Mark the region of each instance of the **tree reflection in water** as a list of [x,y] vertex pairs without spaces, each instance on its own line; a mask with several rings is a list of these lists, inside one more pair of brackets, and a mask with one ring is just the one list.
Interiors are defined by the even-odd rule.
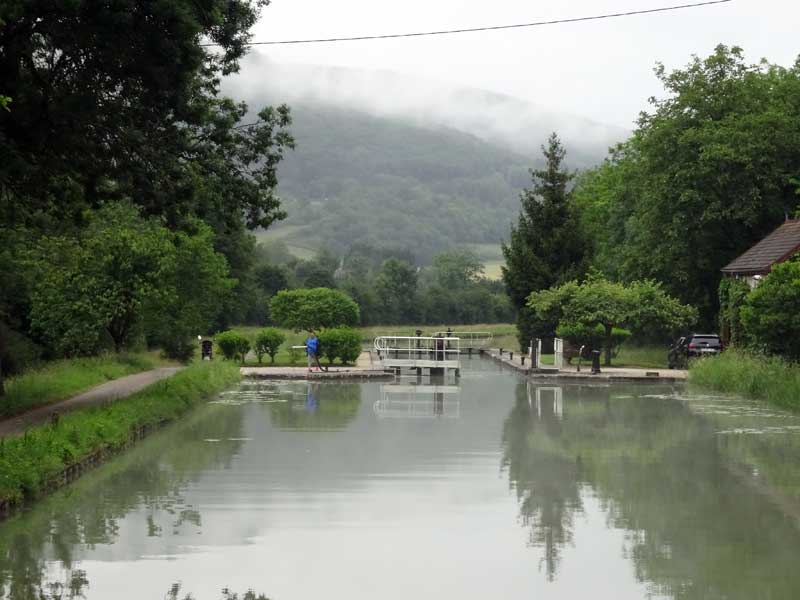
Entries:
[[[551,410],[552,403],[542,403],[541,414],[521,384],[514,407],[503,425],[504,465],[518,497],[521,522],[530,529],[530,544],[541,548],[548,579],[556,578],[564,546],[573,542],[575,516],[587,509],[585,499],[590,495],[596,498],[609,526],[623,530],[625,541],[619,552],[631,560],[638,580],[649,585],[650,593],[683,599],[723,598],[741,600],[756,598],[794,598],[800,587],[800,572],[794,563],[800,544],[800,532],[793,516],[756,487],[742,480],[742,472],[732,467],[731,449],[746,443],[760,445],[759,436],[740,437],[734,446],[729,437],[717,435],[712,418],[692,413],[689,405],[666,395],[659,396],[647,388],[564,386],[563,414]],[[782,460],[800,464],[796,443],[787,436]]]
[[[200,512],[184,500],[182,489],[209,468],[228,466],[241,445],[242,412],[217,405],[209,405],[148,438],[145,442],[35,505],[31,510],[12,517],[0,525],[0,598],[11,600],[53,600],[81,598],[89,584],[85,572],[75,568],[73,556],[77,549],[114,543],[119,531],[118,523],[132,511],[144,506],[151,511],[145,522],[146,536],[161,536],[163,530],[175,532],[188,524],[199,528],[202,524]],[[66,575],[56,579],[48,565],[57,560]],[[234,440],[223,443],[206,443],[206,438],[223,438]]]
[[572,542],[575,513],[582,511],[582,502],[579,489],[580,473],[580,459],[564,455],[558,447],[558,440],[562,434],[562,421],[554,409],[555,400],[540,402],[539,408],[530,397],[525,384],[520,384],[517,388],[515,405],[505,422],[503,430],[504,457],[503,464],[508,470],[510,485],[515,489],[520,505],[520,519],[524,526],[529,528],[529,545],[544,550],[540,565],[544,565],[548,580],[554,580],[561,558],[561,549]]

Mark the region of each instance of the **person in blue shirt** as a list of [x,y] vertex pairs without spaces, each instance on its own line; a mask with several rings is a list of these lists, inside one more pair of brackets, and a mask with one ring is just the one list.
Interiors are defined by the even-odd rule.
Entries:
[[318,371],[324,370],[320,363],[319,358],[320,343],[314,331],[315,330],[309,330],[309,337],[306,341],[307,361],[308,371],[312,373],[312,364],[315,363]]

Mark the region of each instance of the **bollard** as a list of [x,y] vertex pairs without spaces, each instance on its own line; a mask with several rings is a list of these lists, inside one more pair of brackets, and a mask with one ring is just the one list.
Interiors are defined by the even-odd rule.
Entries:
[[523,367],[525,365],[525,361],[526,357],[527,356],[523,355],[521,357],[521,363]]
[[510,352],[510,360],[513,361],[514,353],[512,352]]
[[601,354],[599,350],[592,350],[592,363],[591,374],[597,374],[601,372],[600,365],[600,354]]
[[503,354],[503,350],[502,346],[499,350],[499,351],[501,358]]

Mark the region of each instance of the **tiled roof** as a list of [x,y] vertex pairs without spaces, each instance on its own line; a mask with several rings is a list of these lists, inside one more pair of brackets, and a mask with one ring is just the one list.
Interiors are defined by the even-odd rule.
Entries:
[[726,273],[747,275],[748,274],[763,274],[769,271],[772,265],[788,258],[800,250],[800,220],[788,220],[769,235],[723,268],[722,272]]

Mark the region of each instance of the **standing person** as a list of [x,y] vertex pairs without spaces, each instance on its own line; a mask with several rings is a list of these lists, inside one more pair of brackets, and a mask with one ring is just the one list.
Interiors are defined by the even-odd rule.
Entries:
[[308,371],[312,373],[312,364],[315,363],[318,371],[322,371],[323,369],[320,363],[319,358],[320,342],[316,335],[314,330],[309,330],[309,337],[306,341],[307,359]]

